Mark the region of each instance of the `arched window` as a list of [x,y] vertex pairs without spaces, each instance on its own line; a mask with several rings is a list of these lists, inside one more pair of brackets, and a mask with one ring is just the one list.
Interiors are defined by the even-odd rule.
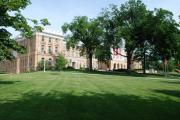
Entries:
[[116,63],[114,63],[114,69],[116,69]]
[[117,65],[117,69],[121,68],[120,67],[119,62]]

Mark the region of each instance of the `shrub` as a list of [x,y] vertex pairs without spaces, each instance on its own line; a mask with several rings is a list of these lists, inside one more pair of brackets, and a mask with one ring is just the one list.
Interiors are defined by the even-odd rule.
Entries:
[[[48,61],[46,61],[45,64],[45,69],[48,70],[53,70],[54,68],[51,63],[50,65]],[[40,70],[44,70],[44,61],[42,61],[38,63],[38,65],[37,69]]]
[[65,68],[68,62],[64,57],[63,55],[59,54],[56,59],[55,68],[57,70],[61,70]]

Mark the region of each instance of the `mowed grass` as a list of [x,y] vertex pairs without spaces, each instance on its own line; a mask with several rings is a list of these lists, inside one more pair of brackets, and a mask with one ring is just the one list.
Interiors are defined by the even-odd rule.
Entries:
[[95,74],[76,72],[38,72],[34,73],[27,73],[16,75],[0,74],[0,120],[180,120],[180,80],[176,79],[172,79],[170,80],[162,78],[147,77],[143,77],[123,76],[116,74],[112,75],[104,74]]

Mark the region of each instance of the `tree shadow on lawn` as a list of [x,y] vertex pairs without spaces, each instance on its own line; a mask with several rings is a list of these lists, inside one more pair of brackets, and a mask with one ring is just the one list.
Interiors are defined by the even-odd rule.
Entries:
[[21,82],[19,81],[1,81],[0,79],[0,85],[3,84],[15,84],[17,82]]
[[40,93],[34,93],[24,94],[22,98],[18,100],[12,101],[8,101],[5,103],[0,103],[0,119],[3,120],[179,120],[180,116],[180,102],[169,99],[150,98],[144,99],[137,96],[131,95],[121,95],[109,94],[91,93],[90,92],[88,96],[87,93],[80,96],[74,95],[71,93],[66,93],[52,92],[51,94],[43,95]]
[[176,84],[180,84],[180,81],[162,81],[163,83]]
[[[70,72],[83,73],[92,74],[107,75],[123,76],[138,77],[154,77],[161,78],[165,78],[165,75],[163,74],[153,74],[145,73],[147,74],[140,73],[134,72],[136,71],[131,71],[125,70],[124,72],[116,71],[100,71],[92,70],[94,71],[86,70],[78,70],[72,69],[70,70],[63,70],[63,71]],[[168,79],[174,79],[179,78],[179,77],[171,75],[171,76],[168,77]],[[49,73],[52,75],[60,75],[60,73],[61,71],[56,71],[59,72],[59,73]]]
[[15,84],[17,82],[21,82],[19,81],[13,81],[5,80],[1,78],[0,79],[0,85],[3,84]]
[[179,77],[180,79],[180,73],[176,73],[176,74],[171,73],[169,74],[170,76]]
[[[134,72],[124,72],[110,71],[98,71],[92,70],[94,71],[84,70],[65,70],[63,71],[70,72],[85,73],[89,74],[93,74],[106,75],[110,75],[121,76],[125,76],[140,77],[147,77],[147,75],[142,74]],[[52,74],[53,76],[53,73]]]
[[172,90],[152,90],[155,92],[167,95],[171,96],[178,97],[180,98],[180,91]]

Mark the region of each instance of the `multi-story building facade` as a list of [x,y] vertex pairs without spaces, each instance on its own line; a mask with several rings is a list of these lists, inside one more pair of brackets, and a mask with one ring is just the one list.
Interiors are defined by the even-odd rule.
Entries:
[[[27,52],[24,54],[14,54],[16,58],[16,59],[11,61],[7,60],[5,61],[1,61],[0,66],[0,71],[4,71],[10,73],[18,73],[30,71],[37,71],[38,63],[42,61],[43,60],[47,60],[51,65],[55,64],[55,60],[57,55],[60,54],[64,55],[64,56],[68,61],[68,66],[70,66],[76,69],[84,68],[88,68],[88,60],[86,56],[82,56],[81,57],[79,48],[82,46],[80,45],[73,49],[72,48],[68,50],[66,48],[66,43],[63,36],[57,34],[45,32],[36,32],[31,40],[29,40],[22,38],[17,38],[17,41],[27,49]],[[126,69],[127,67],[126,61],[127,61],[125,57],[123,57],[115,52],[112,48],[112,60],[109,62],[110,64],[108,68],[106,64],[97,61],[97,59],[93,58],[93,69],[109,70],[118,69]],[[126,54],[123,48],[119,48],[121,49],[116,49],[122,54]]]

